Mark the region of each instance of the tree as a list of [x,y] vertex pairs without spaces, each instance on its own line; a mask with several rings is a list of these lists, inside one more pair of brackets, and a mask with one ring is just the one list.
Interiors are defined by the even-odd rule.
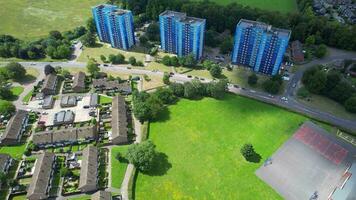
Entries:
[[69,58],[71,56],[72,52],[69,45],[66,45],[64,44],[57,47],[57,53],[55,57],[54,58],[62,59],[67,58]]
[[154,94],[155,95],[156,95],[158,99],[159,99],[165,104],[171,104],[175,102],[176,101],[176,97],[174,96],[173,91],[169,88],[158,88]]
[[143,35],[139,37],[140,44],[143,46],[146,46],[148,42],[148,38],[144,35]]
[[167,65],[165,66],[170,66],[171,65],[170,61],[171,61],[170,57],[167,55],[165,55],[162,59],[162,64]]
[[205,69],[210,70],[211,67],[214,63],[210,60],[204,60],[203,64],[202,64]]
[[50,31],[49,33],[49,37],[55,39],[55,40],[59,40],[63,39],[62,35],[59,31],[55,30],[54,31]]
[[258,81],[258,78],[256,74],[254,73],[252,73],[248,78],[248,84],[252,86],[256,85]]
[[8,115],[16,111],[16,109],[14,105],[10,102],[5,100],[1,100],[0,98],[0,113],[4,115]]
[[179,66],[179,61],[177,57],[175,56],[174,56],[170,58],[170,64],[171,66],[175,66],[175,67]]
[[129,63],[133,66],[137,65],[136,64],[136,58],[132,56],[130,57],[129,58]]
[[96,39],[95,34],[91,33],[92,32],[87,32],[86,34],[81,37],[81,41],[84,46],[89,47],[95,47],[96,43]]
[[109,57],[109,61],[113,64],[124,64],[125,62],[125,56],[119,53],[116,55],[110,54]]
[[212,66],[209,71],[212,76],[216,78],[219,78],[221,76],[222,70],[220,66],[216,64],[212,65]]
[[167,85],[171,84],[170,83],[170,77],[168,73],[164,73],[163,79],[163,83]]
[[309,35],[311,36],[308,36],[305,42],[306,46],[310,47],[314,45],[315,43],[315,36],[313,35]]
[[227,90],[227,80],[221,80],[218,82],[211,82],[207,84],[207,94],[212,97],[218,99],[222,99],[224,96]]
[[313,93],[318,94],[323,90],[326,84],[326,75],[324,71],[320,70],[319,70],[310,78],[308,83],[306,84],[305,85],[307,89]]
[[1,171],[0,172],[0,186],[3,185],[5,185],[7,181],[7,178],[5,173]]
[[129,146],[126,157],[127,157],[128,161],[136,167],[139,171],[143,172],[147,172],[151,169],[152,169],[155,157],[156,157],[157,153],[155,149],[155,145],[149,140],[141,143],[133,144]]
[[280,89],[281,85],[278,81],[274,81],[271,79],[266,80],[263,84],[264,90],[267,92],[271,94],[278,94],[278,93]]
[[148,104],[149,110],[149,120],[156,119],[161,111],[162,111],[163,107],[163,102],[158,97],[154,95],[150,95],[150,96],[146,101],[147,106]]
[[309,92],[305,87],[301,87],[297,92],[298,97],[302,98],[306,98],[311,94]]
[[189,99],[193,99],[198,97],[198,92],[191,82],[185,82],[184,85],[184,97]]
[[105,56],[104,55],[100,55],[100,58],[103,63],[106,63],[107,61]]
[[169,86],[170,89],[172,90],[173,94],[179,97],[183,97],[184,93],[184,88],[183,84],[177,83],[171,83]]
[[328,96],[333,99],[340,103],[344,103],[346,100],[350,98],[355,91],[355,89],[346,81],[341,81],[329,92]]
[[86,67],[88,72],[89,73],[94,77],[96,77],[99,72],[100,72],[100,67],[99,69],[98,65],[94,59],[89,59],[89,60]]
[[17,187],[15,186],[19,185],[19,183],[17,179],[11,179],[8,183],[8,185],[12,188]]
[[223,54],[227,54],[231,52],[233,47],[233,41],[231,37],[227,37],[229,38],[224,39],[222,43],[220,45],[220,53]]
[[92,17],[88,19],[86,23],[86,27],[89,33],[94,34],[96,33],[96,28],[95,23],[93,18]]
[[253,148],[252,144],[246,143],[248,144],[244,144],[242,148],[240,149],[240,153],[243,155],[246,160],[250,160],[255,154],[254,148]]
[[45,75],[54,74],[55,73],[55,69],[50,65],[49,64],[45,66],[44,71]]
[[141,122],[142,122],[146,121],[150,119],[150,109],[148,105],[144,102],[135,102],[133,108],[133,112],[136,118]]
[[220,41],[217,39],[218,33],[216,31],[212,30],[208,30],[207,32],[206,30],[205,37],[205,43],[206,45],[214,48],[217,47]]
[[196,66],[197,62],[195,59],[194,53],[193,55],[192,53],[186,56],[181,57],[180,60],[180,64],[186,67],[191,67],[191,68]]
[[148,26],[146,33],[146,37],[147,36],[149,40],[154,41],[159,41],[159,31],[160,31],[158,23],[154,22],[152,23]]
[[20,64],[16,62],[11,62],[5,66],[5,68],[8,72],[8,78],[15,79],[15,80],[19,80],[25,77],[26,73],[26,69]]
[[317,58],[322,58],[326,55],[327,51],[327,47],[323,44],[322,44],[318,46],[315,51],[314,54]]
[[73,172],[67,168],[63,167],[64,168],[61,168],[60,172],[61,176],[65,177],[69,177],[73,176]]
[[356,96],[352,97],[346,100],[344,105],[346,110],[352,113],[356,113]]

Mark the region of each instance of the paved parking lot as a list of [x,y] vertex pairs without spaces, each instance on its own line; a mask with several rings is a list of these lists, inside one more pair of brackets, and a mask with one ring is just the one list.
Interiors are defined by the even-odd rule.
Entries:
[[[53,109],[44,110],[44,112],[49,113],[41,116],[41,121],[44,121],[46,126],[50,126],[53,125],[54,115],[59,112],[69,110],[74,112],[75,114],[75,118],[74,122],[76,123],[79,122],[83,122],[91,120],[92,117],[89,114],[91,110],[92,109],[86,109],[83,107],[90,104],[90,95],[85,95],[87,96],[83,96],[82,100],[78,101],[77,102],[77,106],[73,107],[65,108],[61,108],[60,103],[60,97],[55,101]],[[32,102],[28,105],[34,108],[41,108],[41,105],[39,105],[40,102],[41,101],[37,100]]]

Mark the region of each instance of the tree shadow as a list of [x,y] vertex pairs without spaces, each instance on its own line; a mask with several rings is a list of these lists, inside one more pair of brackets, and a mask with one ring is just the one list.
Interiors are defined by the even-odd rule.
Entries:
[[25,85],[23,84],[28,84],[32,83],[36,81],[37,77],[34,76],[29,74],[26,74],[25,77],[22,77],[24,78],[17,80],[18,79],[14,80],[20,84]]
[[151,176],[161,176],[165,175],[172,166],[172,164],[168,161],[168,157],[165,153],[159,152],[158,152],[155,157],[153,163],[153,168],[146,172],[142,172],[145,174]]
[[262,157],[261,156],[261,155],[255,152],[254,151],[253,155],[252,155],[249,157],[245,159],[249,162],[258,163],[260,162]]
[[152,120],[152,122],[164,122],[170,120],[170,112],[166,106],[165,106],[159,114],[157,118],[157,119]]

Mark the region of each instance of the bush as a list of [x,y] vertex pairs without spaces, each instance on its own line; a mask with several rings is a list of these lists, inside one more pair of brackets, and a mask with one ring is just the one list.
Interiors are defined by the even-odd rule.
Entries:
[[301,87],[297,92],[298,97],[302,98],[306,98],[310,96],[310,94],[308,90],[304,87]]
[[251,74],[248,78],[248,84],[252,86],[256,85],[258,81],[258,78],[256,74],[255,73]]
[[221,76],[222,70],[220,66],[215,64],[213,65],[212,65],[209,71],[212,76],[216,78],[219,78]]
[[0,98],[0,113],[3,115],[8,115],[14,113],[16,110],[15,106],[10,102],[5,100],[1,100]]
[[170,77],[168,73],[164,73],[163,79],[163,83],[167,85],[171,84],[170,83]]
[[344,105],[346,110],[352,113],[356,113],[356,96],[352,97],[346,100]]
[[132,56],[129,58],[129,64],[131,64],[133,66],[137,65],[136,64],[136,58]]
[[249,144],[244,144],[242,148],[240,150],[241,154],[243,155],[246,160],[252,159],[251,158],[253,155],[254,157],[255,152],[253,147],[252,144],[247,143]]
[[170,60],[171,62],[171,60],[169,56],[167,55],[163,57],[162,60],[162,64],[167,65],[165,66],[170,66],[171,64]]

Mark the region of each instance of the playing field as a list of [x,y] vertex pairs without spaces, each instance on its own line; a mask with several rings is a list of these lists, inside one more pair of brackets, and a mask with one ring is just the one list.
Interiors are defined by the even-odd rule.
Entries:
[[86,24],[85,22],[91,14],[91,6],[104,2],[106,1],[100,0],[56,0],[0,0],[0,34],[9,34],[24,39],[32,39],[47,35],[49,31],[54,30],[64,31],[69,30],[77,26]]
[[254,7],[267,10],[275,11],[279,11],[283,13],[297,12],[297,5],[295,0],[209,0],[215,2],[222,5],[226,5],[234,2],[247,6]]
[[[197,101],[181,100],[175,105],[169,107],[169,112],[163,113],[160,121],[151,123],[149,137],[157,146],[157,151],[162,152],[160,164],[150,175],[139,174],[136,184],[136,199],[262,199],[282,199],[279,195],[270,187],[258,178],[255,174],[256,169],[284,143],[306,118],[279,108],[235,95],[229,95],[223,100],[216,100],[209,98]],[[240,153],[240,147],[246,143],[252,143],[261,159],[258,163],[247,162]]]

